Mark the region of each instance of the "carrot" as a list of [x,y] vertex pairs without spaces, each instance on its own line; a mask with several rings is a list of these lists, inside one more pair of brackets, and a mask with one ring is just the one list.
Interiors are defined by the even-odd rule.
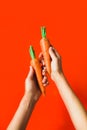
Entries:
[[39,59],[36,58],[34,50],[32,46],[30,46],[30,55],[32,59],[30,63],[33,68],[34,68],[36,75],[37,80],[41,91],[44,96],[45,94],[45,88],[42,83],[42,77],[41,68],[40,64]]
[[40,44],[43,55],[45,63],[47,70],[47,71],[50,76],[51,72],[51,61],[49,53],[49,49],[50,45],[51,45],[49,41],[46,37],[46,28],[45,27],[41,27],[42,40],[41,38],[40,43]]

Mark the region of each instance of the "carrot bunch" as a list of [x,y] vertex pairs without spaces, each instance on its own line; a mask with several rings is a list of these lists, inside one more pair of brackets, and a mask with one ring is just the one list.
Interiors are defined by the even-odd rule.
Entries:
[[33,68],[34,68],[36,75],[37,80],[41,91],[44,96],[45,94],[45,88],[42,83],[42,73],[41,66],[39,61],[40,60],[36,58],[34,50],[32,46],[30,46],[30,55],[32,59],[30,63]]
[[48,74],[50,75],[51,73],[51,61],[49,53],[49,48],[51,45],[49,41],[46,37],[46,28],[45,27],[41,27],[41,31],[42,39],[40,41],[41,50],[43,54],[44,60]]
[[[49,41],[46,37],[46,28],[45,27],[41,27],[41,31],[42,39],[40,41],[41,50],[43,54],[45,64],[46,68],[47,71],[50,76],[51,73],[51,61],[49,53],[49,48],[51,45]],[[35,71],[38,83],[41,91],[44,96],[45,94],[45,88],[42,83],[42,69],[40,64],[39,59],[36,58],[35,53],[35,52],[32,46],[30,46],[30,50],[31,62],[30,61],[31,67],[32,65]]]

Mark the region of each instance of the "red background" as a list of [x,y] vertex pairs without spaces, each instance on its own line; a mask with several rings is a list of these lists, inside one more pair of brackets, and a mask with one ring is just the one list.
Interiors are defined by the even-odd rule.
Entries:
[[[24,1],[4,1],[0,2],[0,129],[2,130],[6,129],[6,128],[13,116],[24,93],[24,82],[26,77],[29,70],[30,58],[28,51],[29,45],[32,44],[36,49],[37,56],[39,54],[40,50],[39,42],[41,38],[40,29],[41,26],[44,25],[47,27],[47,35],[51,42],[54,46],[58,50],[62,57],[63,67],[65,74],[73,89],[78,96],[82,102],[85,108],[87,109],[87,4],[84,0],[80,1],[61,0],[61,1],[56,0],[52,1],[48,0],[40,1],[41,0],[33,1],[28,0]],[[47,89],[47,93],[45,98],[41,97],[36,106],[34,110],[29,123],[28,122],[27,130],[59,130],[57,129],[63,130],[67,129],[68,130],[74,130],[73,126],[67,111],[55,86],[53,82],[51,82]]]

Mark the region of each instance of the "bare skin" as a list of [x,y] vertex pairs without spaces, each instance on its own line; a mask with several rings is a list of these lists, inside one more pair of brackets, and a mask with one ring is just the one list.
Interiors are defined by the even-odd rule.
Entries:
[[61,58],[57,51],[53,48],[50,48],[49,51],[52,61],[51,62],[51,67],[52,71],[51,76],[52,79],[55,83],[57,87],[61,97],[62,97],[62,99],[67,109],[71,119],[76,130],[87,130],[87,116],[86,111],[80,101],[71,88],[69,84],[64,75],[62,68]]
[[[30,70],[25,81],[25,92],[23,97],[15,114],[8,127],[7,130],[25,130],[27,125],[28,121],[29,120],[33,110],[36,103],[40,97],[41,96],[41,92],[38,85],[36,77],[34,70],[32,66],[30,66]],[[47,79],[45,75],[45,73],[43,73],[44,69],[44,67],[43,65],[42,70],[43,79],[42,82],[45,87],[48,83]]]
[[[51,59],[51,78],[55,83],[65,105],[72,121],[74,126],[76,130],[87,130],[87,116],[86,111],[76,95],[75,94],[71,88],[68,82],[65,77],[63,72],[61,58],[57,51],[52,47],[49,48],[49,52]],[[27,124],[36,103],[40,97],[41,93],[36,79],[34,71],[32,67],[30,67],[30,70],[25,82],[25,93],[22,99],[17,111],[14,116],[7,129],[8,130],[25,130]],[[42,82],[45,87],[48,83],[46,75],[45,77],[46,69],[42,53],[41,53],[39,57],[42,64],[42,72],[43,78]]]

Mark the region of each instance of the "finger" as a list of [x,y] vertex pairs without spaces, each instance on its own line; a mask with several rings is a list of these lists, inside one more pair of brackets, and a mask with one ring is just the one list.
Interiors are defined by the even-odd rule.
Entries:
[[46,66],[42,66],[42,72],[46,72],[47,68],[46,70]]
[[46,73],[47,68],[46,70],[46,66],[43,66],[43,69]]
[[45,63],[43,59],[39,62],[41,62],[44,67],[45,65]]
[[42,51],[39,55],[39,58],[40,60],[43,59],[43,55]]
[[49,49],[49,53],[52,59],[52,60],[56,58],[57,57],[55,52],[53,48],[54,47],[50,47]]
[[[60,55],[57,50],[53,47],[51,47],[55,57],[53,57],[53,58],[57,57],[60,58]],[[50,51],[50,50],[49,49],[49,51]],[[52,57],[51,56],[51,58],[52,58]]]
[[44,87],[48,85],[50,83],[48,82],[47,82],[43,84]]
[[48,82],[47,78],[48,77],[44,76],[42,82],[44,85],[47,81]]
[[46,75],[46,71],[44,70],[42,70],[42,76],[45,76]]
[[32,66],[30,66],[30,68],[27,78],[29,79],[33,79],[34,75],[34,70]]
[[59,56],[60,58],[60,56],[58,52],[54,47],[53,50],[58,58]]
[[46,73],[47,71],[45,66],[43,66],[42,69],[42,76],[46,76]]

